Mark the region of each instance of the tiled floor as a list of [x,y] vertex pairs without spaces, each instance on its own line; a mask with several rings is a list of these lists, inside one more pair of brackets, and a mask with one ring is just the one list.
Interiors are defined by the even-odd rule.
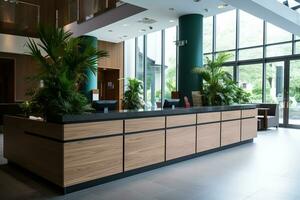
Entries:
[[74,200],[100,200],[104,199],[111,200],[203,200],[300,200],[300,130],[288,129],[279,129],[278,131],[272,130],[260,133],[258,139],[253,143],[244,145],[223,151],[148,172],[95,187],[63,196],[58,194],[55,190],[49,188],[47,184],[29,176],[21,171],[7,165],[0,166],[0,200],[18,199],[23,200],[29,199]]

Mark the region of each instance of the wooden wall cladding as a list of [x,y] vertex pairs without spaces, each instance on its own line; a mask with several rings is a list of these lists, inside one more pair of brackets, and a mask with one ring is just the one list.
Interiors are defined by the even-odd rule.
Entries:
[[68,140],[84,138],[94,137],[111,135],[116,134],[122,134],[123,132],[123,120],[114,120],[116,121],[112,121],[94,122],[88,123],[68,124],[64,125],[64,140]]
[[222,112],[222,120],[229,120],[236,119],[240,119],[241,115],[241,110],[236,110],[238,111],[230,111]]
[[164,148],[165,142],[165,131],[155,131],[153,132],[148,132],[136,134],[126,135],[125,138],[125,171],[134,169],[165,161],[164,160],[164,156],[165,152]]
[[193,126],[192,127],[188,127],[169,129],[167,130],[166,145],[166,159],[169,160],[185,156],[190,155],[195,153],[195,144],[196,132],[196,128],[197,127]]
[[222,122],[221,129],[221,146],[225,146],[230,144],[234,144],[235,143],[240,142],[240,120],[236,120],[232,121]]
[[198,125],[197,128],[197,152],[201,152],[212,149],[220,147],[220,133],[221,135],[220,128],[221,127],[220,123],[211,123],[213,124]]
[[125,120],[125,133],[135,132],[142,131],[158,129],[162,129],[165,128],[165,117],[150,117],[152,118],[147,118],[133,119]]
[[251,118],[247,119],[243,119],[242,121],[241,138],[242,141],[248,140],[253,138],[257,137],[257,119],[255,118]]
[[123,150],[123,136],[115,136],[117,137],[112,137],[89,140],[68,143],[64,144],[64,187],[69,186],[103,177],[123,172],[123,158],[122,154]]
[[257,115],[257,111],[258,113],[257,109],[248,109],[246,110],[242,110],[242,118],[252,117],[256,117]]
[[213,112],[209,113],[198,113],[197,116],[197,122],[198,124],[203,123],[207,123],[220,121],[221,116],[221,112]]
[[[6,9],[1,10],[4,16],[11,18],[9,21],[3,20],[5,21],[0,21],[0,32],[2,33],[18,35],[32,37],[37,37],[36,30],[38,23],[38,10],[36,6],[27,5],[22,3],[14,4],[7,2],[1,2],[2,6]],[[49,26],[55,26],[55,1],[53,0],[49,1],[45,0],[23,0],[26,2],[40,6],[40,23],[45,24]]]
[[35,81],[28,81],[28,77],[35,75],[39,72],[39,68],[37,64],[31,56],[27,55],[23,55],[6,53],[1,53],[0,51],[0,56],[1,58],[5,58],[14,59],[15,61],[15,100],[16,102],[21,101],[28,100],[28,95],[27,97],[26,92],[32,87],[38,87],[39,83]]
[[99,68],[103,68],[122,69],[124,66],[123,59],[124,55],[123,48],[123,43],[114,43],[102,41],[99,41],[98,45],[99,49],[107,51],[109,55],[109,57],[101,59],[98,64]]
[[168,128],[171,127],[181,126],[190,125],[196,124],[196,114],[190,114],[188,115],[183,115],[171,116],[167,116],[167,126]]
[[118,81],[120,81],[119,88],[119,105],[120,109],[122,106],[122,102],[124,91],[124,46],[124,42],[118,43],[114,43],[102,41],[98,41],[98,47],[100,50],[104,50],[108,52],[109,56],[109,57],[99,60],[98,67],[106,69],[107,68],[114,69],[118,69],[119,71],[119,77]]

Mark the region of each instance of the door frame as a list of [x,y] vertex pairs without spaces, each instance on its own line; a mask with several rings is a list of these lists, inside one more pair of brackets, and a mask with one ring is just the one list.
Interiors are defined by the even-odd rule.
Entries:
[[8,56],[2,55],[0,55],[0,59],[4,59],[13,60],[14,64],[13,69],[13,80],[14,78],[13,83],[13,90],[14,90],[13,94],[13,98],[14,102],[17,102],[16,95],[17,97],[16,92],[16,86],[17,88],[16,83],[16,59],[17,58]]

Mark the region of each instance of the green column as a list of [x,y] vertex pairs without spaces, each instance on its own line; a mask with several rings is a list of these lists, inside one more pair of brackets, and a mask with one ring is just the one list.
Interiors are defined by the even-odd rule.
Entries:
[[[83,83],[82,90],[83,94],[91,101],[91,90],[99,88],[98,87],[98,70],[95,74],[91,71],[89,70],[87,71],[86,72],[87,79],[86,81],[84,85]],[[88,36],[81,36],[80,38],[85,41],[86,41],[86,44],[91,45],[95,48],[98,49],[98,41],[96,37]],[[98,64],[97,66],[96,64],[97,70],[98,68]]]
[[191,14],[187,15],[179,17],[179,41],[187,41],[184,45],[179,47],[178,83],[178,89],[182,97],[187,96],[189,99],[190,103],[192,103],[192,99],[191,92],[200,90],[202,86],[202,81],[200,77],[196,74],[191,71],[196,67],[201,67],[203,64],[203,16],[198,14]]

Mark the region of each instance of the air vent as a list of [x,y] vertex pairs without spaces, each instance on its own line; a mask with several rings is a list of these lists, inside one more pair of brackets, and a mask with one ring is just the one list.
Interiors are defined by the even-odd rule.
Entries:
[[158,22],[156,20],[148,18],[144,17],[146,18],[144,18],[140,20],[138,20],[139,23],[148,24],[152,24]]

